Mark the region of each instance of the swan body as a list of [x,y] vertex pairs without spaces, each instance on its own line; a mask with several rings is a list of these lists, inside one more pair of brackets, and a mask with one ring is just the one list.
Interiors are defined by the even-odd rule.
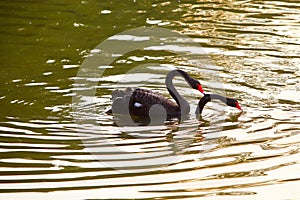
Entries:
[[[178,92],[173,85],[172,81],[175,76],[182,76],[192,88],[197,90],[203,93],[202,87],[199,81],[191,77],[185,72],[181,70],[174,70],[169,72],[166,78],[166,85],[170,95],[174,98],[175,102],[171,100],[156,92],[150,90],[138,88],[134,89],[128,88],[124,91],[120,90],[115,90],[112,94],[112,99],[113,101],[112,108],[109,112],[120,114],[128,114],[138,116],[149,116],[149,112],[153,105],[159,105],[159,107],[164,109],[168,118],[177,117],[183,114],[188,114],[190,110],[190,107],[188,103]],[[162,112],[157,112],[158,115]]]

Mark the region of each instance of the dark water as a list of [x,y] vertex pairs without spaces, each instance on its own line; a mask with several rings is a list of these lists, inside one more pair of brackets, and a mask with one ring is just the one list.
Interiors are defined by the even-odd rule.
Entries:
[[[300,4],[296,1],[201,1],[197,2],[145,1],[80,1],[2,1],[1,5],[1,53],[0,134],[1,138],[0,177],[0,199],[202,199],[299,199],[300,139],[300,50]],[[209,104],[203,114],[203,120],[196,120],[193,113],[182,122],[174,121],[158,126],[121,127],[113,116],[103,113],[111,104],[110,95],[115,88],[144,87],[169,96],[163,81],[167,72],[175,68],[184,70],[202,83],[207,92],[214,92],[237,98],[244,110],[240,117],[236,109],[230,109],[216,103]],[[78,72],[91,56],[99,51],[93,48],[109,37],[138,27],[166,28],[191,39],[183,44],[192,52],[186,57],[179,56],[182,46],[177,43],[170,47],[164,37],[156,36],[162,43],[147,49],[128,52],[122,56],[115,54],[110,55],[115,60],[107,66],[101,61],[98,69],[105,71],[100,77],[97,73],[87,77]],[[192,111],[201,95],[189,89],[182,79],[175,79],[176,87],[192,105]],[[112,37],[111,42],[125,41],[135,45],[140,43],[139,36]],[[203,57],[203,49],[209,55]]]

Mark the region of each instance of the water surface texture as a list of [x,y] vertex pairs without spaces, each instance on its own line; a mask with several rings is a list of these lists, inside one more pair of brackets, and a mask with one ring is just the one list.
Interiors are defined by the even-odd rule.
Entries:
[[[15,1],[1,0],[0,5],[1,14],[0,95],[0,199],[190,199],[299,199],[300,139],[300,5],[298,1],[221,0],[203,1],[106,1],[84,0],[76,3],[70,0],[60,1]],[[201,82],[207,92],[213,92],[237,98],[244,111],[241,115],[235,108],[227,108],[215,102],[206,107],[201,120],[195,119],[193,112],[201,94],[191,90],[182,79],[174,80],[176,87],[192,105],[191,114],[182,121],[170,121],[164,124],[147,126],[123,126],[118,119],[104,112],[111,106],[110,95],[115,88],[142,87],[154,90],[170,97],[164,83],[165,75],[172,69],[182,69]],[[99,53],[95,47],[101,42],[114,35],[139,27],[165,28],[190,38],[189,42],[181,41],[190,52],[188,57],[179,56],[178,51],[184,51],[180,44],[166,45],[170,38],[155,36],[162,42],[158,45],[129,52],[123,55],[111,54],[114,61],[108,65],[97,67],[106,71],[97,78],[86,77],[78,73],[81,65],[94,54]],[[132,35],[111,37],[110,42],[126,41],[136,45],[145,38]],[[78,96],[92,90],[95,96]],[[81,102],[74,102],[74,97],[79,97]],[[191,43],[204,47],[196,49]],[[85,119],[79,124],[75,119]]]

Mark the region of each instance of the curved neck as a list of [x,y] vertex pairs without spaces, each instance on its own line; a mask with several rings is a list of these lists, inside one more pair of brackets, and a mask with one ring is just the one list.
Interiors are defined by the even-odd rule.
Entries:
[[189,76],[184,72],[180,70],[174,70],[169,72],[166,78],[166,82],[165,83],[170,94],[174,99],[178,105],[180,109],[182,114],[184,113],[185,114],[189,113],[190,109],[189,103],[181,96],[175,88],[172,81],[175,76],[182,76],[189,84],[190,86]]
[[202,113],[203,109],[207,103],[211,101],[213,99],[217,99],[221,101],[226,104],[227,102],[227,98],[217,94],[205,94],[200,100],[199,102],[195,113],[197,117]]

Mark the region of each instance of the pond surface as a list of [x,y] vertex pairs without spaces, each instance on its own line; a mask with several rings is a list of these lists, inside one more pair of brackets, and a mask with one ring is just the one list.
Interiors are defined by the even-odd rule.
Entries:
[[[157,1],[100,1],[86,0],[76,3],[70,0],[62,1],[13,1],[1,0],[1,46],[0,141],[1,150],[0,165],[0,199],[202,199],[299,199],[300,139],[300,4],[296,1],[258,1],[253,0],[233,1]],[[174,81],[177,89],[191,103],[191,113],[186,119],[169,121],[161,125],[137,126],[122,125],[117,117],[104,113],[111,105],[111,92],[117,88],[140,87],[151,89],[171,98],[164,83],[165,76],[171,69],[182,69],[201,82],[206,92],[223,94],[237,99],[243,109],[243,113],[215,102],[207,104],[200,120],[196,119],[193,111],[202,95],[191,90],[180,77]],[[158,45],[126,52],[122,55],[111,53],[112,63],[98,62],[97,67],[103,74],[84,76],[85,63],[103,49],[94,48],[100,43],[108,39],[116,46],[121,40],[136,45],[144,38],[139,35],[130,35],[121,33],[141,27],[164,28],[189,39],[184,44],[189,51],[188,56],[179,55],[183,46],[178,43],[180,37],[167,38],[157,35],[153,38],[163,41]]]

